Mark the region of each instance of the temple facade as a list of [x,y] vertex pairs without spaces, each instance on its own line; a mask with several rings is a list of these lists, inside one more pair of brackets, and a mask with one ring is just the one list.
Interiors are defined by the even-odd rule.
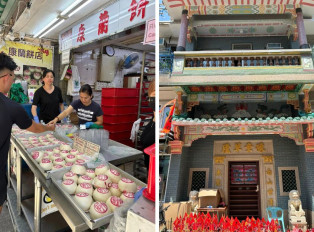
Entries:
[[174,96],[178,99],[172,123],[174,134],[174,140],[169,142],[169,151],[161,154],[161,173],[164,183],[161,187],[161,201],[187,201],[190,191],[203,188],[220,189],[223,194],[223,200],[228,206],[228,215],[243,219],[250,216],[267,218],[266,207],[277,206],[284,210],[286,223],[288,226],[288,209],[289,191],[298,190],[308,224],[314,223],[314,141],[313,134],[314,116],[311,103],[314,99],[313,89],[314,81],[313,54],[310,44],[313,40],[314,31],[311,18],[314,13],[313,1],[238,0],[162,0],[160,14],[168,13],[169,17],[161,17],[160,28],[160,99],[161,105]]

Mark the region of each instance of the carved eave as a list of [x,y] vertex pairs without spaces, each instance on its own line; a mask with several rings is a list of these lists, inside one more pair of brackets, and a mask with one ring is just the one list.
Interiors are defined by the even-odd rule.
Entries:
[[[295,84],[297,79],[297,84],[305,84],[314,83],[314,73],[307,73],[307,75],[303,74],[291,74],[257,75],[226,75],[222,77],[221,75],[207,76],[194,74],[192,80],[190,75],[172,75],[170,79],[167,75],[160,75],[160,86],[175,86],[204,85],[247,85],[270,84],[279,84],[283,83],[290,84]],[[210,73],[210,70],[206,71]]]
[[[207,121],[195,119],[175,119],[172,123],[175,133],[175,143],[174,143],[176,154],[180,151],[182,151],[182,146],[188,147],[192,145],[192,142],[200,138],[204,138],[209,135],[250,135],[273,134],[277,134],[283,137],[286,137],[294,140],[297,145],[306,145],[306,151],[314,151],[314,139],[310,138],[313,134],[314,117],[301,117],[303,118],[296,117],[298,118],[258,120],[257,121],[245,120],[230,121],[226,120],[222,121],[219,120],[215,121]],[[303,124],[307,125],[307,134],[308,138],[304,140],[303,133]],[[178,135],[181,130],[181,136]]]

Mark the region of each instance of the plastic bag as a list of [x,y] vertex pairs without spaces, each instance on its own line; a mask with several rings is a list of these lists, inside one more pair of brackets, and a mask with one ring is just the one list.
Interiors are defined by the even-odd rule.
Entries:
[[108,165],[108,160],[106,160],[106,159],[102,153],[96,153],[92,155],[88,163],[87,164],[88,168],[92,168],[93,169],[102,164],[104,164]]
[[73,140],[68,137],[67,134],[73,134],[76,130],[77,132],[77,128],[75,127],[71,128],[73,129],[68,129],[67,127],[67,129],[60,127],[56,127],[54,134],[54,136],[58,139],[67,143],[71,143],[72,145],[73,141]]
[[23,104],[28,102],[28,98],[27,97],[24,93],[24,90],[21,84],[22,83],[16,83],[12,84],[10,91],[10,99],[11,99],[16,102]]
[[108,229],[111,232],[123,232],[127,229],[126,228],[127,212],[132,205],[132,203],[128,204],[124,204],[120,207],[115,209],[114,214],[114,215],[110,221],[110,223]]

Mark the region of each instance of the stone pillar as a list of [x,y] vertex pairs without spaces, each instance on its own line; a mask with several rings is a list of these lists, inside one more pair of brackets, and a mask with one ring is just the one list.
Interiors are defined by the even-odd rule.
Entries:
[[302,9],[301,8],[297,8],[296,11],[297,15],[296,22],[298,31],[298,35],[300,47],[301,49],[310,48],[309,44],[307,42],[306,34],[304,25]]
[[186,41],[187,38],[188,22],[187,16],[188,12],[187,10],[183,10],[182,12],[181,19],[181,24],[179,37],[178,42],[177,49],[175,50],[180,51],[185,51]]

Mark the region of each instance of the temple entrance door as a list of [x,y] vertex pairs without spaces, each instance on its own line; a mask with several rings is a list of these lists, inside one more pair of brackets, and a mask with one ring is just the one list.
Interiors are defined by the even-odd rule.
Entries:
[[260,213],[260,191],[259,168],[259,162],[257,161],[255,162],[229,162],[228,183],[229,212],[229,216],[237,217],[240,220],[246,219],[247,216],[256,218],[261,216]]

